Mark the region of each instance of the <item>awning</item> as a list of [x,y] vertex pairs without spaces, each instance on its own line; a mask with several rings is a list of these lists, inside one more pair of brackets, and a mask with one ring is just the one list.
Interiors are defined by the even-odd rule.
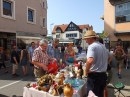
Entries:
[[116,36],[121,35],[130,35],[130,32],[114,32],[115,37]]
[[58,42],[61,43],[74,43],[72,42]]
[[16,36],[16,38],[20,38],[29,39],[43,39],[40,37],[34,37],[22,36]]

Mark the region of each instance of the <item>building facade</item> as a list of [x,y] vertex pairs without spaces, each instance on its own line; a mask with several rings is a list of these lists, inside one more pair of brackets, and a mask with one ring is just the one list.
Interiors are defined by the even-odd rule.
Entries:
[[110,42],[110,46],[113,47],[115,46],[117,39],[121,39],[123,42],[123,43],[125,46],[126,47],[130,46],[130,0],[104,0],[104,17],[103,15],[104,23],[104,31],[108,32],[109,34],[108,39],[109,37]]
[[75,45],[79,45],[80,44],[84,49],[87,48],[88,44],[87,45],[86,41],[82,40],[82,38],[84,35],[87,29],[88,30],[93,30],[93,27],[88,25],[89,24],[79,25],[74,24],[76,23],[70,22],[69,24],[55,25],[53,30],[52,33],[52,37],[54,38],[58,38],[60,41],[60,43],[65,45],[66,44],[71,42],[75,44]]
[[0,0],[0,15],[1,13],[0,20],[0,45],[2,45],[6,50],[7,48],[11,49],[13,45],[14,46],[17,45],[20,49],[22,44],[26,44],[28,46],[32,41],[37,42],[37,40],[41,39],[42,37],[47,35],[47,0]]

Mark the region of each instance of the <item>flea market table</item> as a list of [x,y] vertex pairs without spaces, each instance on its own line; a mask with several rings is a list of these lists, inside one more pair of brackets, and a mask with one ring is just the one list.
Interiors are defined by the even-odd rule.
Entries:
[[[23,90],[23,97],[64,97],[64,95],[63,94],[59,96],[53,96],[47,92],[41,91],[38,90],[32,87],[30,88],[24,87]],[[82,96],[86,95],[86,82],[85,84],[79,87],[73,88],[74,90],[73,97],[84,97]]]

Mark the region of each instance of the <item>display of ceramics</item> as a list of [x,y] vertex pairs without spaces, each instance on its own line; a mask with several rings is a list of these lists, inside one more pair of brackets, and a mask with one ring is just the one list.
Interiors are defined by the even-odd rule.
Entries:
[[[48,65],[48,70],[47,74],[43,75],[37,82],[38,83],[29,83],[25,86],[28,88],[33,87],[33,88],[47,92],[52,95],[55,96],[59,96],[63,94],[66,97],[72,97],[72,96],[74,92],[74,90],[78,90],[79,88],[85,84],[85,80],[79,78],[81,77],[80,74],[80,69],[78,69],[78,65],[75,71],[75,65],[71,65],[67,66],[63,69],[61,69],[58,73],[58,69],[56,61],[53,62]],[[83,70],[86,70],[85,66],[84,65]],[[86,76],[85,73],[84,76]]]

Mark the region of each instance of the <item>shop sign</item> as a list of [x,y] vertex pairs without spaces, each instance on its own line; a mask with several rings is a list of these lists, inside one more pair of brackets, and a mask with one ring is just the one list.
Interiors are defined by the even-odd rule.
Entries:
[[24,32],[17,32],[17,36],[23,36],[36,37],[40,37],[42,36],[38,33],[34,33]]

